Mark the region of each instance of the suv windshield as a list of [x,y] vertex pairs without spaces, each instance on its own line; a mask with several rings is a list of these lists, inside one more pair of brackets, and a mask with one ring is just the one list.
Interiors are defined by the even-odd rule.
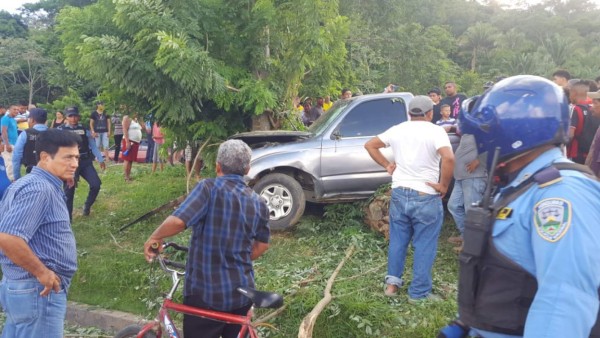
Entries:
[[352,101],[352,99],[341,99],[336,101],[330,109],[319,117],[308,129],[312,133],[316,135],[320,134],[325,129],[330,125],[329,121],[336,118]]

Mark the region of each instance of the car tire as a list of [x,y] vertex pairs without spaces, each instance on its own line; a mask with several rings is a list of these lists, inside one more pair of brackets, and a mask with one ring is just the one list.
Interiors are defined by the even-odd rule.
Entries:
[[280,173],[274,173],[265,176],[259,180],[257,184],[253,187],[254,191],[266,201],[269,210],[270,219],[269,224],[272,230],[285,230],[290,228],[297,223],[303,214],[306,203],[304,193],[299,183],[292,177],[288,175]]

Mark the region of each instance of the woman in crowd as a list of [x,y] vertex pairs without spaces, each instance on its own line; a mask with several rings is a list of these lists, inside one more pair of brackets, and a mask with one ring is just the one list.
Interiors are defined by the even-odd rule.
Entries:
[[50,126],[52,128],[56,128],[64,124],[65,120],[65,118],[62,112],[61,111],[57,111],[55,115],[55,119],[51,121]]
[[142,138],[142,130],[145,129],[145,125],[142,119],[136,111],[132,116],[126,115],[122,119],[123,133],[122,150],[123,148],[122,157],[124,161],[124,173],[125,181],[128,182],[132,181],[131,177],[130,177],[132,165],[136,160],[140,143]]

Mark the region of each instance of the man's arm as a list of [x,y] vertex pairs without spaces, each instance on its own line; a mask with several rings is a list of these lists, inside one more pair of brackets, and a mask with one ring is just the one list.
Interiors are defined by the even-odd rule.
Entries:
[[89,122],[90,130],[92,137],[95,138],[96,136],[95,129],[95,121],[94,114],[93,112]]
[[439,183],[431,182],[426,182],[426,184],[430,186],[436,190],[443,198],[447,192],[448,188],[453,176],[454,164],[455,160],[454,158],[454,154],[451,147],[440,147],[437,152],[441,157],[441,170],[440,181]]
[[1,128],[2,130],[1,136],[3,144],[7,146],[9,145],[8,138],[8,132],[7,125],[2,124]]
[[27,138],[27,132],[23,131],[18,137],[17,141],[15,145],[12,159],[14,180],[20,179],[20,175],[21,163],[22,157]]
[[111,120],[107,114],[106,118],[107,124],[107,136],[109,136],[110,138],[111,132]]
[[396,164],[393,162],[389,162],[385,156],[381,153],[380,148],[385,148],[386,146],[384,142],[378,137],[374,137],[367,142],[364,147],[367,151],[373,160],[384,168],[391,176],[396,168]]
[[186,228],[184,221],[177,217],[171,215],[166,218],[163,222],[150,236],[144,245],[144,253],[147,261],[151,262],[156,255],[155,251],[152,248],[153,245],[162,245],[164,238],[170,237],[175,235],[185,230]]
[[44,288],[40,295],[45,296],[49,294],[51,290],[58,292],[61,288],[59,277],[52,271],[45,266],[33,252],[27,243],[22,238],[4,233],[0,233],[0,248],[5,255],[14,263],[18,265],[36,277],[39,282],[44,286]]
[[269,246],[269,244],[254,240],[251,255],[251,260],[255,260],[258,258],[268,250]]

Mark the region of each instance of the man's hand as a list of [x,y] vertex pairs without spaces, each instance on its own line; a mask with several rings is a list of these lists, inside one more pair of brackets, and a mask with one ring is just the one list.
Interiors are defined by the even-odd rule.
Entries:
[[393,175],[394,170],[395,172],[396,167],[396,163],[394,162],[390,162],[385,168],[389,175]]
[[92,131],[91,132],[92,139],[93,137],[95,139],[97,136],[96,132]]
[[439,193],[442,198],[444,197],[447,192],[448,187],[440,183],[432,182],[426,182],[426,186],[427,185],[431,187]]
[[106,170],[106,166],[105,162],[101,162],[100,164],[100,168],[103,170]]
[[150,263],[151,263],[156,255],[162,251],[162,248],[163,240],[150,237],[145,243],[144,246],[144,253],[146,260]]
[[58,293],[61,289],[61,285],[59,277],[52,271],[47,268],[42,275],[36,276],[37,280],[45,287],[40,294],[42,296],[46,296],[53,290]]
[[12,152],[13,148],[12,145],[8,144],[6,144],[5,147],[4,151],[5,150],[7,152]]
[[476,158],[476,159],[467,164],[466,167],[467,172],[470,173],[474,172],[476,170],[480,163],[479,159]]

